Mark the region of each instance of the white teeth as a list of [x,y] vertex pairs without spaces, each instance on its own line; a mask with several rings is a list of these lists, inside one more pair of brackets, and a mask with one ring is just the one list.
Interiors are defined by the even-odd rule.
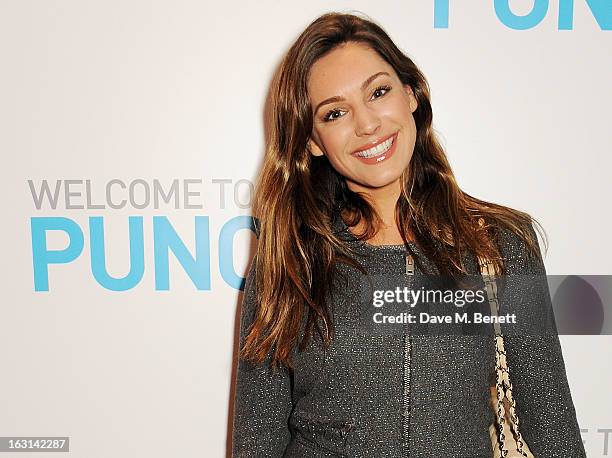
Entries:
[[357,156],[367,158],[375,157],[383,154],[387,152],[390,148],[393,142],[394,137],[392,137],[380,144],[367,150],[361,152],[357,154]]

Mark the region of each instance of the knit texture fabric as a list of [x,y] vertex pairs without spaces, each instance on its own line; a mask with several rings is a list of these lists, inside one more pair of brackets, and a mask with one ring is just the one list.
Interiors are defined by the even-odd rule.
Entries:
[[[294,369],[272,373],[268,363],[258,367],[240,360],[237,371],[232,436],[234,457],[345,457],[491,458],[493,454],[488,427],[495,420],[490,404],[490,388],[495,367],[494,343],[492,335],[374,335],[362,332],[354,318],[363,273],[342,264],[339,269],[348,281],[339,280],[332,301],[335,336],[331,346],[325,351],[316,333],[306,351],[293,353]],[[505,335],[505,343],[522,435],[536,458],[578,458],[586,456],[567,379],[559,338],[553,334],[533,336]],[[337,233],[361,255],[356,259],[370,275],[397,274],[405,271],[405,247],[401,245],[374,246],[356,239],[337,216],[332,224]],[[507,287],[512,300],[513,275],[546,274],[542,261],[528,260],[523,253],[523,242],[509,231],[502,231],[500,247],[507,269]],[[256,306],[254,261],[246,280],[241,312],[240,346],[253,319]],[[526,296],[519,297],[521,304],[552,317],[552,305],[547,284],[544,280]],[[480,273],[474,257],[467,254],[464,261],[470,273]],[[412,248],[428,271],[436,267],[411,243]],[[414,275],[417,280],[424,273],[416,266]]]

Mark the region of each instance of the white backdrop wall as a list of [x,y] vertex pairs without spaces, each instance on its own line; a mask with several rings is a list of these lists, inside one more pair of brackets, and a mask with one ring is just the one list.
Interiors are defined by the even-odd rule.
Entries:
[[[220,457],[226,454],[240,278],[249,264],[256,239],[248,228],[251,192],[263,155],[263,110],[273,72],[292,41],[317,16],[327,11],[362,12],[378,22],[425,73],[431,86],[435,125],[462,188],[475,196],[529,212],[543,224],[551,243],[545,262],[550,274],[610,274],[610,107],[612,3],[608,0],[412,1],[205,2],[30,0],[13,2],[0,2],[0,111],[1,133],[4,261],[0,266],[4,293],[0,305],[0,436],[70,436],[71,457]],[[612,455],[611,337],[607,336],[561,336],[568,374],[588,456],[597,457]]]

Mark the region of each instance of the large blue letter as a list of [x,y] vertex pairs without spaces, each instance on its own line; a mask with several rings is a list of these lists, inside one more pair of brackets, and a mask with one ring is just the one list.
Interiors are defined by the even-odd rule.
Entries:
[[434,28],[448,28],[449,14],[449,0],[434,0]]
[[[612,1],[608,0],[586,0],[593,16],[602,30],[612,30]],[[574,0],[560,0],[559,7],[558,30],[573,30]]]
[[143,276],[144,270],[144,254],[143,221],[142,217],[129,216],[129,223],[130,270],[127,275],[121,278],[114,278],[109,275],[106,268],[105,255],[105,242],[103,222],[103,217],[89,217],[90,233],[91,267],[94,278],[99,284],[107,289],[115,291],[124,291],[132,288],[139,283]]
[[530,13],[524,16],[516,16],[510,9],[509,4],[509,0],[495,0],[494,3],[495,12],[500,21],[508,27],[518,30],[523,30],[535,27],[538,24],[543,20],[547,13],[548,7],[548,0],[534,0],[534,5]]
[[[84,239],[83,234],[80,228],[73,220],[62,217],[31,217],[32,253],[35,291],[49,291],[48,272],[48,264],[54,264],[69,263],[75,259],[81,254],[84,244]],[[68,234],[69,242],[68,246],[63,250],[48,251],[46,241],[46,230],[62,230]]]
[[157,216],[153,218],[154,238],[155,278],[156,290],[169,290],[169,258],[168,251],[171,250],[198,290],[210,290],[210,258],[209,235],[209,225],[207,216],[195,216],[195,260],[191,255],[165,216]]
[[587,3],[594,17],[602,30],[612,30],[612,2],[609,0],[587,0]]
[[236,216],[228,221],[222,228],[219,238],[219,263],[221,276],[227,284],[237,289],[244,290],[244,277],[239,276],[235,271],[233,263],[233,242],[235,233],[241,229],[249,229],[255,232],[255,228],[252,217],[248,216]]
[[573,22],[574,0],[559,0],[559,6],[558,29],[561,30],[573,30]]

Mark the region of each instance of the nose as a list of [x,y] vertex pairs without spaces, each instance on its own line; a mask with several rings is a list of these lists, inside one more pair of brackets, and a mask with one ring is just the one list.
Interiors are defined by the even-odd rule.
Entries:
[[355,128],[355,132],[357,136],[364,136],[371,135],[377,132],[381,124],[380,118],[374,110],[366,106],[354,110]]

